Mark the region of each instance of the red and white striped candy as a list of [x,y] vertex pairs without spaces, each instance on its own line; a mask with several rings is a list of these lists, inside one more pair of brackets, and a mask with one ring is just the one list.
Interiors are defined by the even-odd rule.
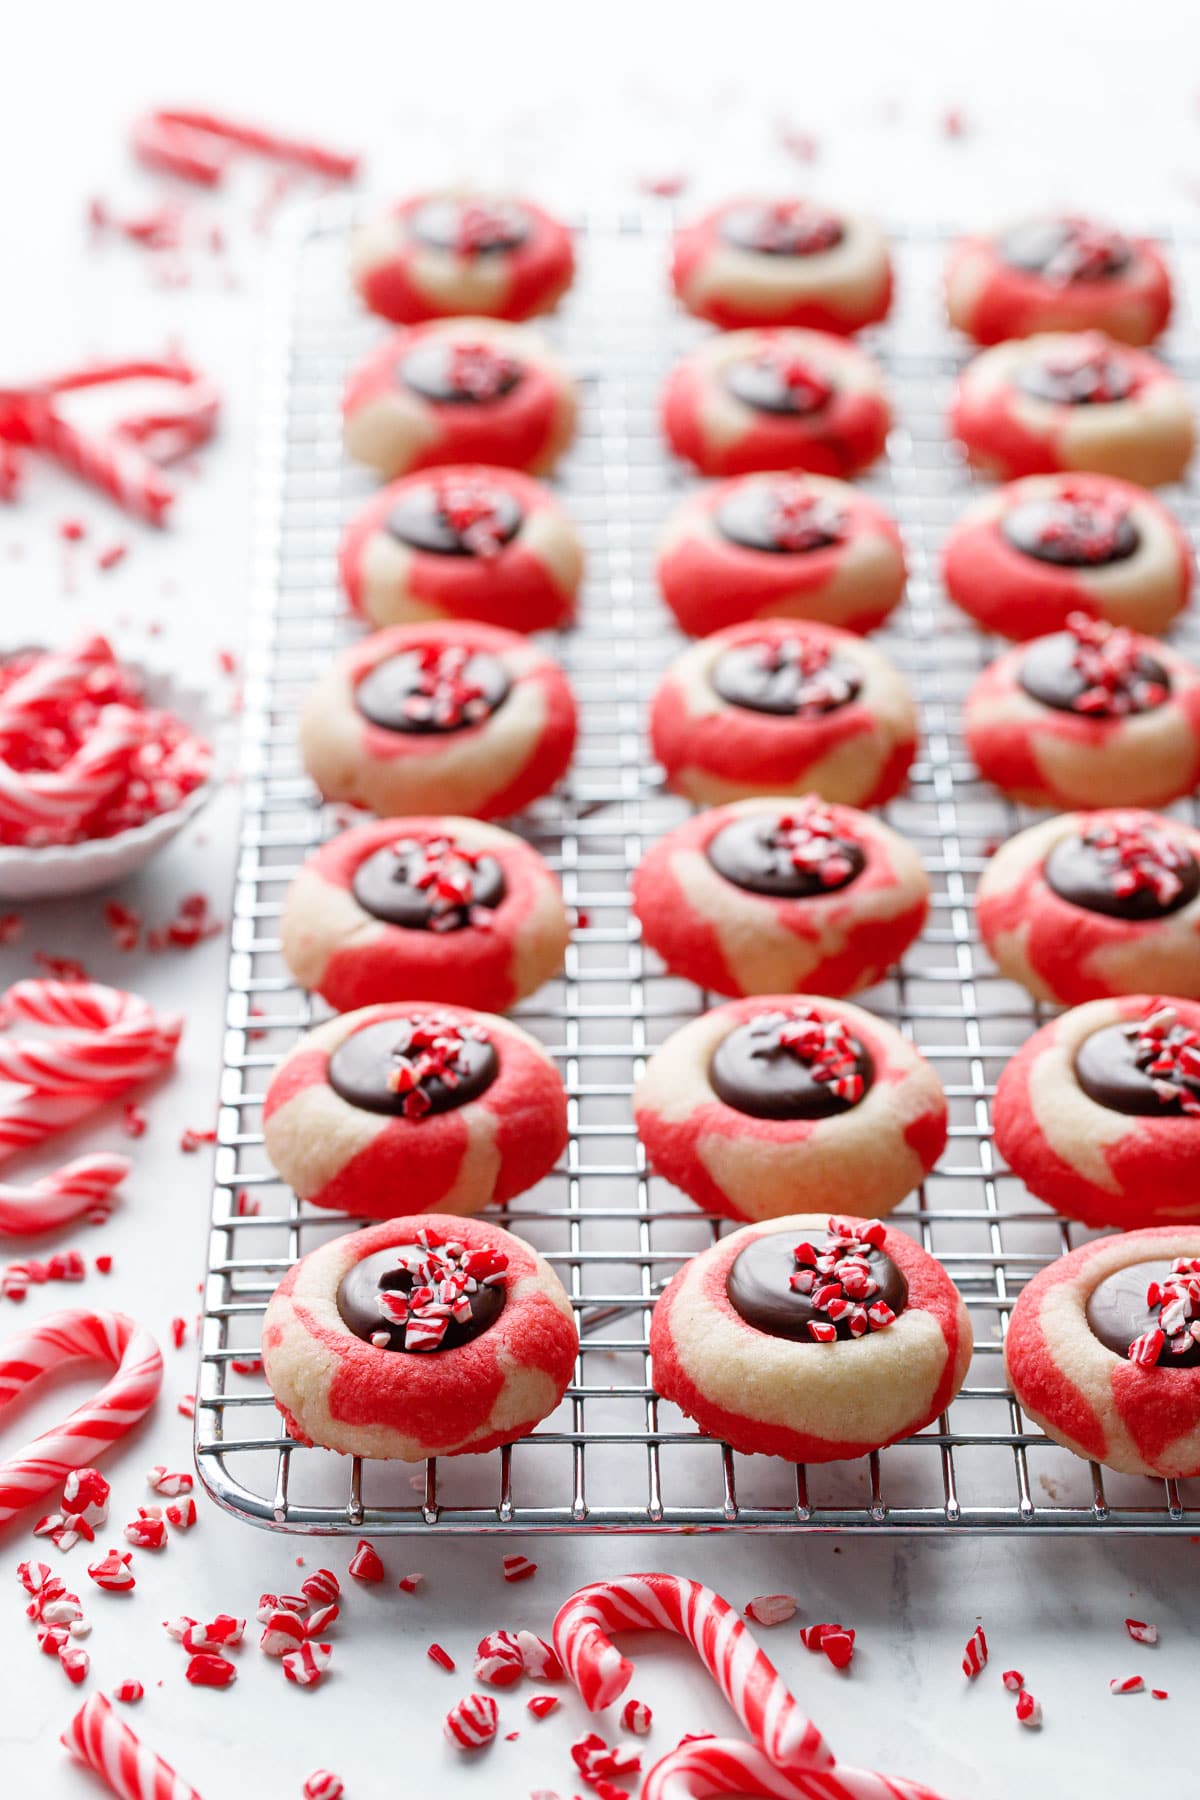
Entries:
[[1110,1680],[1110,1692],[1114,1695],[1125,1695],[1143,1691],[1145,1686],[1143,1678],[1139,1675],[1132,1675],[1120,1678],[1114,1678]]
[[1143,1621],[1127,1618],[1125,1623],[1128,1634],[1135,1641],[1149,1645],[1156,1645],[1158,1641],[1158,1630],[1155,1625]]
[[503,1559],[503,1577],[506,1582],[513,1583],[532,1578],[536,1574],[538,1565],[522,1555],[506,1555]]
[[350,1575],[360,1581],[368,1583],[378,1583],[384,1581],[385,1573],[383,1563],[373,1545],[367,1540],[359,1540],[356,1551],[348,1566]]
[[298,1648],[284,1655],[282,1659],[283,1672],[289,1682],[305,1687],[317,1684],[328,1670],[332,1656],[332,1645],[306,1642]]
[[624,1729],[636,1735],[646,1735],[650,1731],[652,1723],[652,1712],[649,1706],[637,1700],[629,1700],[622,1711],[621,1720]]
[[561,1703],[559,1697],[555,1695],[543,1694],[532,1696],[526,1703],[527,1710],[535,1717],[540,1719],[547,1716],[558,1708]]
[[333,1573],[326,1569],[320,1569],[308,1575],[301,1584],[302,1592],[313,1606],[326,1606],[339,1599],[341,1591],[339,1581]]
[[520,1643],[514,1634],[504,1631],[496,1631],[486,1635],[478,1644],[474,1666],[474,1678],[478,1681],[501,1687],[507,1687],[516,1683],[524,1672],[524,1657]]
[[118,1154],[100,1153],[81,1157],[24,1186],[0,1183],[0,1235],[30,1236],[51,1231],[83,1215],[97,1223],[111,1210],[112,1191],[127,1177],[133,1166],[131,1160]]
[[144,1696],[144,1687],[141,1681],[133,1678],[120,1682],[113,1690],[113,1697],[119,1701],[128,1704],[134,1704],[140,1701]]
[[427,1647],[426,1656],[437,1665],[448,1672],[452,1672],[457,1668],[454,1660],[446,1650],[438,1642],[433,1642]]
[[590,1711],[600,1710],[621,1696],[633,1675],[633,1665],[610,1643],[610,1631],[657,1629],[685,1637],[694,1648],[748,1731],[760,1742],[768,1758],[777,1765],[810,1764],[818,1768],[831,1768],[835,1758],[818,1730],[803,1712],[734,1609],[723,1598],[701,1583],[655,1572],[582,1587],[561,1607],[554,1624],[554,1647]]
[[219,183],[236,150],[249,151],[335,179],[352,179],[358,164],[358,157],[198,110],[162,109],[145,114],[135,121],[132,133],[134,155],[147,167],[210,187]]
[[83,1517],[94,1527],[106,1521],[112,1486],[100,1472],[91,1468],[73,1469],[68,1475],[64,1484],[63,1497],[64,1512]]
[[196,1501],[189,1497],[179,1502],[169,1505],[165,1510],[165,1517],[169,1525],[176,1530],[188,1530],[195,1524],[198,1516]]
[[281,1657],[303,1644],[306,1638],[305,1622],[294,1613],[281,1609],[268,1614],[258,1648],[267,1656]]
[[641,1790],[641,1800],[707,1800],[708,1796],[753,1794],[767,1800],[943,1800],[934,1791],[921,1784],[839,1764],[832,1768],[803,1765],[780,1768],[757,1747],[735,1740],[708,1737],[684,1741],[649,1770]]
[[152,1489],[165,1497],[172,1498],[191,1493],[194,1483],[194,1478],[190,1473],[182,1471],[176,1472],[168,1470],[165,1465],[157,1465],[147,1472],[147,1482]]
[[60,1425],[51,1428],[0,1465],[0,1525],[65,1480],[72,1469],[89,1465],[144,1417],[157,1397],[162,1381],[162,1358],[156,1343],[145,1329],[124,1315],[73,1309],[53,1314],[0,1344],[0,1413],[46,1373],[80,1362],[107,1364],[115,1371],[92,1400],[79,1407]]
[[50,1566],[40,1562],[22,1561],[17,1567],[17,1578],[24,1590],[32,1596],[43,1594],[49,1584],[63,1585],[59,1579],[54,1576]]
[[1043,1712],[1040,1704],[1032,1694],[1023,1689],[1018,1694],[1015,1711],[1018,1722],[1029,1729],[1038,1729],[1043,1721]]
[[136,1583],[136,1578],[131,1567],[132,1557],[129,1552],[122,1553],[114,1548],[109,1550],[103,1558],[87,1567],[88,1576],[103,1590],[110,1592],[124,1592],[133,1589]]
[[160,1513],[145,1509],[139,1509],[139,1516],[124,1527],[123,1535],[127,1541],[136,1547],[151,1550],[160,1550],[165,1547],[167,1540],[166,1522]]
[[59,1662],[71,1683],[79,1686],[86,1678],[90,1669],[90,1659],[87,1652],[69,1644],[60,1649]]
[[45,651],[0,694],[0,737],[7,737],[23,730],[39,709],[52,702],[74,698],[95,671],[115,662],[116,658],[109,642],[100,634],[91,634],[62,649]]
[[190,1684],[208,1687],[224,1688],[233,1684],[237,1677],[237,1668],[230,1660],[216,1653],[201,1651],[192,1655],[185,1671],[185,1678]]
[[772,1626],[789,1621],[797,1612],[797,1601],[789,1594],[758,1595],[748,1601],[743,1609],[745,1616],[761,1626]]
[[497,1704],[490,1696],[471,1694],[458,1701],[446,1716],[443,1729],[447,1739],[461,1749],[472,1750],[482,1747],[495,1738],[498,1728],[499,1716]]
[[965,1647],[962,1663],[963,1674],[973,1680],[986,1665],[988,1658],[988,1648],[983,1626],[978,1626]]
[[558,1681],[564,1679],[564,1671],[552,1647],[533,1632],[522,1629],[515,1634],[521,1657],[523,1672],[532,1679]]
[[303,1800],[343,1800],[345,1788],[341,1778],[328,1770],[315,1770],[305,1780],[302,1792]]
[[94,1693],[79,1710],[61,1740],[69,1752],[96,1773],[120,1800],[202,1800],[201,1796],[133,1733],[114,1711],[106,1695]]
[[336,1604],[331,1603],[315,1610],[305,1621],[305,1632],[308,1637],[319,1637],[331,1629],[340,1615],[340,1609]]
[[1011,1669],[1003,1672],[1001,1677],[1003,1685],[1007,1691],[1016,1693],[1020,1692],[1024,1685],[1024,1676],[1019,1670]]
[[133,757],[149,739],[156,728],[151,714],[119,704],[102,708],[95,728],[68,762],[56,770],[19,770],[0,758],[0,823],[24,831],[36,831],[39,827],[57,826],[92,812],[126,783]]

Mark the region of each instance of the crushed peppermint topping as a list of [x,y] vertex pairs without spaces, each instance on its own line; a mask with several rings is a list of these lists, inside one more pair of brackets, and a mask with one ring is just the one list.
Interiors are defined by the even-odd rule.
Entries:
[[1126,398],[1131,391],[1132,373],[1120,349],[1099,332],[1085,332],[1078,335],[1073,342],[1055,349],[1040,358],[1040,366],[1044,373],[1063,386],[1071,402],[1093,404],[1114,402]]
[[1040,271],[1043,279],[1058,286],[1101,278],[1126,263],[1132,253],[1129,241],[1121,232],[1081,216],[1067,215],[1059,221],[1063,234],[1062,242]]
[[474,255],[491,250],[506,248],[515,235],[519,235],[521,222],[514,208],[501,204],[491,204],[476,200],[462,203],[459,209],[457,225],[457,250],[460,255]]
[[766,843],[797,870],[813,878],[823,887],[834,888],[845,883],[854,874],[854,863],[848,855],[844,830],[829,807],[814,796],[807,796],[792,810],[781,814],[767,833]]
[[[449,730],[488,717],[491,707],[485,688],[468,677],[467,670],[473,653],[463,646],[430,644],[417,650],[418,668],[416,687],[404,701],[404,713],[414,722]],[[448,522],[455,523],[448,512]]]
[[816,411],[828,404],[834,394],[834,385],[813,362],[782,343],[768,342],[760,347],[751,358],[752,363],[771,375],[790,396],[798,412]]
[[1102,564],[1111,560],[1117,552],[1132,510],[1127,501],[1111,493],[1064,485],[1036,533],[1037,543],[1043,547],[1061,547],[1073,562],[1080,564]]
[[430,929],[436,932],[453,930],[466,923],[486,929],[492,925],[490,909],[474,904],[475,872],[489,853],[466,849],[450,833],[421,841],[413,838],[398,839],[391,847],[397,862],[396,876],[408,886],[424,893],[428,904]]
[[822,1316],[808,1321],[808,1332],[815,1342],[835,1342],[838,1324],[843,1322],[853,1339],[886,1328],[897,1317],[889,1304],[877,1297],[881,1288],[863,1248],[881,1250],[887,1234],[881,1222],[832,1217],[828,1221],[828,1239],[820,1249],[805,1240],[794,1247],[795,1272],[789,1277],[792,1290],[806,1297],[814,1312]]
[[757,211],[751,236],[753,248],[764,253],[807,255],[833,248],[841,239],[842,227],[839,218],[807,199],[788,199],[762,205]]
[[1124,1026],[1124,1034],[1134,1042],[1134,1060],[1138,1068],[1152,1080],[1157,1097],[1165,1105],[1177,1104],[1187,1116],[1200,1116],[1200,1030],[1183,1023],[1174,1007],[1155,999],[1140,1018]]
[[773,485],[768,504],[768,530],[781,549],[793,552],[809,551],[839,541],[846,536],[847,514],[831,499],[815,492],[801,479],[785,478]]
[[[783,1049],[805,1065],[815,1082],[829,1086],[834,1094],[848,1105],[854,1105],[862,1098],[866,1085],[862,1071],[863,1051],[845,1021],[838,1017],[825,1018],[815,1007],[795,1006],[762,1014],[754,1022],[755,1036],[762,1034],[764,1041],[754,1054],[768,1057]],[[838,1234],[860,1236],[856,1230]],[[848,1227],[852,1222],[840,1221]]]
[[[409,1351],[434,1351],[440,1347],[451,1322],[467,1323],[472,1315],[471,1296],[482,1286],[502,1285],[509,1258],[502,1252],[488,1247],[469,1248],[455,1241],[438,1244],[423,1230],[418,1242],[397,1247],[395,1254],[412,1283],[407,1291],[380,1288],[378,1295],[379,1312],[388,1325],[404,1327],[404,1348]],[[391,1340],[386,1332],[381,1334],[385,1345]]]
[[452,345],[449,350],[448,371],[450,385],[457,392],[481,402],[494,400],[512,387],[520,371],[519,363],[484,341],[462,341]]
[[[1146,1295],[1147,1308],[1157,1313],[1158,1323],[1132,1341],[1127,1350],[1128,1359],[1139,1366],[1152,1367],[1158,1364],[1165,1348],[1169,1355],[1184,1355],[1200,1337],[1200,1257],[1177,1257],[1172,1261],[1170,1275],[1166,1280],[1149,1282]],[[1130,1635],[1142,1641],[1157,1641],[1155,1629],[1127,1619]],[[1152,1631],[1155,1636],[1141,1636]],[[1194,1109],[1200,1111],[1200,1102]]]
[[853,681],[834,664],[833,647],[829,642],[795,635],[777,641],[764,640],[747,646],[753,661],[765,674],[775,674],[786,669],[795,671],[797,682],[793,711],[797,717],[819,715],[835,709],[852,699],[856,690]]
[[1071,710],[1082,713],[1121,716],[1148,711],[1161,704],[1168,693],[1161,680],[1147,670],[1147,655],[1136,635],[1125,628],[1113,626],[1080,613],[1070,614],[1066,626],[1075,643],[1070,661],[1083,680],[1083,690],[1071,701]]
[[1135,816],[1108,819],[1094,825],[1085,833],[1082,841],[1085,846],[1100,853],[1109,887],[1115,896],[1124,898],[1149,890],[1160,905],[1169,905],[1182,890],[1181,871],[1187,870],[1191,857],[1186,847],[1157,825]]
[[493,558],[504,548],[505,525],[498,494],[492,486],[477,477],[447,474],[434,479],[435,505],[447,525],[472,553],[482,558]]
[[457,1087],[465,1071],[464,1060],[468,1041],[488,1043],[487,1033],[482,1027],[435,1014],[414,1013],[409,1019],[398,1021],[401,1038],[391,1053],[393,1065],[386,1082],[391,1091],[405,1096],[404,1117],[416,1121],[430,1112],[432,1106],[425,1084],[436,1079],[449,1089]]

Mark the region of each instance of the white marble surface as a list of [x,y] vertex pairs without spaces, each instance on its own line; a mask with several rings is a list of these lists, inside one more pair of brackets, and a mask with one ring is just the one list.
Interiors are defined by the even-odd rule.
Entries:
[[[462,4],[416,16],[351,0],[335,9],[338,36],[314,8],[216,3],[185,15],[120,1],[98,9],[48,5],[6,22],[0,201],[8,252],[0,292],[0,374],[7,380],[63,365],[90,351],[141,352],[177,338],[228,394],[227,426],[186,488],[175,531],[156,540],[42,467],[34,470],[21,506],[0,513],[0,595],[5,643],[99,622],[132,652],[156,623],[155,653],[216,677],[216,647],[237,644],[247,583],[258,243],[242,226],[267,178],[248,166],[216,207],[232,224],[233,252],[178,292],[153,285],[141,255],[118,245],[88,256],[81,213],[90,192],[133,204],[153,190],[123,159],[121,130],[138,106],[191,98],[369,148],[369,181],[383,190],[433,173],[527,180],[552,200],[622,198],[639,174],[686,169],[697,193],[795,174],[772,130],[783,119],[817,136],[813,183],[899,216],[986,218],[1040,197],[1098,203],[1129,219],[1187,208],[1200,175],[1200,128],[1182,10],[1158,0],[1138,8],[1136,32],[1087,5],[857,6],[835,19],[752,2],[733,14],[676,4],[595,8]],[[62,1561],[89,1606],[94,1685],[139,1676],[148,1695],[131,1719],[212,1800],[289,1800],[316,1764],[342,1773],[350,1800],[418,1793],[572,1791],[567,1746],[584,1726],[574,1703],[541,1725],[526,1718],[522,1690],[502,1701],[503,1729],[523,1732],[469,1768],[442,1744],[436,1719],[468,1683],[435,1670],[422,1651],[436,1637],[468,1668],[476,1637],[499,1624],[547,1631],[555,1606],[580,1580],[655,1565],[708,1580],[739,1602],[759,1591],[794,1591],[804,1620],[839,1617],[859,1629],[859,1651],[849,1678],[803,1652],[792,1625],[770,1634],[771,1652],[847,1758],[922,1777],[964,1800],[1056,1793],[1117,1800],[1144,1756],[1161,1772],[1191,1767],[1200,1634],[1192,1604],[1196,1544],[1025,1541],[924,1543],[827,1539],[557,1540],[530,1547],[542,1567],[531,1585],[504,1588],[495,1542],[385,1546],[389,1576],[423,1570],[422,1591],[358,1590],[349,1595],[332,1678],[318,1693],[300,1693],[250,1647],[232,1692],[193,1692],[158,1621],[178,1612],[251,1611],[258,1591],[295,1586],[297,1553],[344,1573],[348,1547],[267,1538],[203,1508],[200,1525],[157,1558],[138,1555],[138,1591],[123,1600],[90,1589],[82,1547]],[[68,1297],[130,1307],[167,1340],[170,1316],[191,1311],[205,1238],[207,1157],[179,1155],[178,1132],[213,1118],[224,943],[155,957],[113,950],[91,904],[29,908],[24,942],[0,954],[3,980],[28,972],[33,949],[84,956],[90,970],[188,1012],[179,1075],[155,1098],[122,1208],[102,1234],[66,1237],[114,1253],[116,1269]],[[35,1646],[14,1581],[0,1614],[0,1766],[5,1794],[74,1800],[98,1790],[55,1746],[77,1696]],[[231,878],[235,801],[228,793],[124,900],[158,919],[198,885],[224,904]],[[729,1720],[685,1652],[658,1640],[641,1648],[635,1689],[657,1712],[650,1750]],[[168,1357],[165,1397],[153,1422],[110,1463],[118,1524],[146,1499],[140,1472],[154,1462],[187,1465],[189,1430],[172,1401],[192,1386],[192,1345]],[[99,577],[82,551],[68,592],[55,524],[68,512],[86,519],[92,549],[120,535],[133,549],[121,570]],[[997,1674],[1020,1667],[1047,1713],[1041,1734],[1020,1731]],[[978,1615],[989,1629],[994,1663],[982,1682],[964,1684],[958,1660]],[[1110,1699],[1108,1679],[1137,1669],[1172,1699]],[[21,1425],[42,1426],[85,1389],[71,1384],[27,1410]],[[1161,1625],[1157,1651],[1130,1645],[1121,1622],[1130,1611]],[[38,1289],[24,1305],[26,1319],[59,1305],[64,1290]],[[8,1571],[33,1543],[19,1528],[2,1545]],[[941,125],[947,107],[961,107],[967,135],[950,140]],[[113,1122],[88,1143],[124,1147]],[[0,1302],[0,1327],[23,1316]]]

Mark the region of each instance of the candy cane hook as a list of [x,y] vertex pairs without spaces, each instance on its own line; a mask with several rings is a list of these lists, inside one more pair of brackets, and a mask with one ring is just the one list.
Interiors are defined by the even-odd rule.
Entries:
[[119,1155],[102,1153],[78,1158],[23,1188],[0,1182],[0,1235],[28,1236],[48,1232],[85,1215],[98,1218],[110,1211],[112,1191],[126,1178],[133,1166],[129,1158]]
[[758,1647],[736,1611],[722,1597],[699,1582],[653,1572],[588,1585],[569,1598],[556,1617],[553,1630],[555,1649],[590,1711],[606,1708],[626,1690],[634,1667],[610,1642],[609,1632],[627,1630],[660,1630],[680,1635],[690,1642],[748,1731],[776,1766],[810,1765],[830,1769],[835,1758],[814,1724],[805,1716],[771,1662]]
[[837,1764],[831,1769],[776,1767],[759,1748],[732,1739],[706,1738],[686,1742],[662,1758],[647,1773],[641,1792],[641,1800],[709,1800],[713,1796],[754,1794],[768,1800],[941,1800],[940,1796],[922,1784]]

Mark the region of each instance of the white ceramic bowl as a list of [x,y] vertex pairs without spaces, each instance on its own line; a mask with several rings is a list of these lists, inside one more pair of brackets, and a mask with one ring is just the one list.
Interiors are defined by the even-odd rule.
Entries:
[[[213,793],[216,781],[215,771],[175,809],[157,815],[137,827],[107,837],[42,848],[0,845],[0,899],[22,901],[73,896],[117,884],[141,868],[201,810]],[[148,705],[168,711],[215,748],[216,723],[207,692],[176,680],[162,669],[122,656],[121,665],[135,675]]]

